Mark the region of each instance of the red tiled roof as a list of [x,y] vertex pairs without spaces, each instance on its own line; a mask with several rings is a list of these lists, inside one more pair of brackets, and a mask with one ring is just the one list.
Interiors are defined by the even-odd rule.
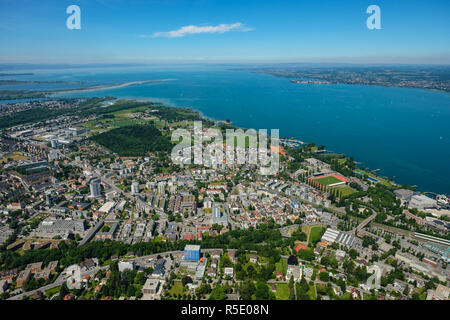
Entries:
[[306,250],[308,247],[305,245],[300,243],[300,244],[297,245],[295,249],[297,253],[298,252],[301,250]]

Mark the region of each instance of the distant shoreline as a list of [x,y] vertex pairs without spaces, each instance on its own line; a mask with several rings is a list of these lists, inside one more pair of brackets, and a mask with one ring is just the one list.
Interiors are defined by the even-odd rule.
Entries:
[[22,99],[47,98],[60,98],[56,95],[62,94],[66,94],[84,92],[92,92],[116,89],[145,84],[178,80],[178,79],[169,78],[167,79],[159,79],[151,80],[135,81],[116,84],[94,86],[82,88],[67,89],[53,90],[0,90],[0,101],[11,101],[10,103],[15,103],[12,101]]
[[32,81],[12,80],[0,80],[0,86],[14,85],[18,85],[37,84],[56,84],[73,85],[84,84],[84,82],[80,81]]
[[34,75],[34,73],[0,73],[0,76],[23,76]]
[[231,69],[238,71],[245,71],[258,74],[265,74],[290,79],[291,83],[308,84],[334,84],[374,86],[421,89],[439,92],[450,93],[450,68],[444,67],[437,69],[436,67],[418,66],[407,67],[403,66],[384,67],[356,66],[350,67],[313,67],[307,68],[303,67],[253,68],[245,68]]
[[149,83],[160,82],[164,82],[178,80],[176,79],[172,79],[167,79],[146,80],[142,81],[135,81],[117,84],[106,85],[102,85],[93,87],[84,88],[70,89],[66,90],[54,91],[49,94],[53,95],[56,94],[60,94],[76,92],[91,92],[115,89],[138,85]]

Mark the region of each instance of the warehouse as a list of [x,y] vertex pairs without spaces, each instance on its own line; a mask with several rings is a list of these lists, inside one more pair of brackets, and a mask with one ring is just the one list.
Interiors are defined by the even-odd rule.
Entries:
[[343,232],[329,228],[328,228],[324,234],[323,235],[321,240],[324,242],[331,244],[335,242],[351,247],[354,243],[355,242],[355,238],[353,235]]

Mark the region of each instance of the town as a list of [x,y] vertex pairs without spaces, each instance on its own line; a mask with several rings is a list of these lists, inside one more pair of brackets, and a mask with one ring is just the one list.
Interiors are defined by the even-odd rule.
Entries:
[[[324,146],[280,137],[279,147],[271,149],[280,155],[279,172],[263,176],[252,161],[237,164],[210,162],[208,166],[196,164],[185,157],[181,149],[177,163],[171,162],[170,153],[175,144],[169,137],[176,129],[184,129],[195,135],[194,121],[202,121],[201,136],[208,137],[210,127],[218,130],[237,129],[228,121],[211,121],[191,109],[167,107],[160,103],[106,98],[46,100],[2,105],[0,111],[1,147],[0,197],[0,298],[12,300],[255,300],[449,300],[450,201],[448,195],[418,192],[415,187],[400,185],[363,166],[359,168],[352,158],[326,151]],[[254,151],[244,145],[235,147],[247,157]]]

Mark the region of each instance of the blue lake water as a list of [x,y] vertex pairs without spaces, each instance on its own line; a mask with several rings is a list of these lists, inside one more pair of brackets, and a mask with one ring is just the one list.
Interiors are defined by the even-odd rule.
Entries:
[[373,169],[381,169],[380,176],[395,177],[396,182],[419,186],[419,190],[450,194],[450,94],[426,90],[370,86],[340,85],[313,85],[291,84],[289,79],[241,71],[227,70],[227,66],[167,66],[163,67],[135,67],[52,70],[33,70],[35,76],[23,76],[17,79],[85,81],[87,85],[102,84],[112,84],[133,81],[171,78],[175,80],[93,92],[78,92],[57,95],[67,97],[87,97],[111,95],[121,98],[154,99],[175,106],[191,107],[202,112],[205,116],[220,120],[230,119],[236,125],[248,128],[280,129],[280,136],[291,137],[325,146],[329,150],[345,153]]

